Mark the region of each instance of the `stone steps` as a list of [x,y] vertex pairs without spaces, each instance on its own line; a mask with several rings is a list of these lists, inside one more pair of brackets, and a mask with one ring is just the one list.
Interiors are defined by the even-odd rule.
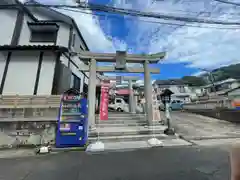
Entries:
[[[102,120],[105,121],[112,121],[119,120],[128,121],[141,120],[145,120],[145,117],[112,117],[110,118],[106,119],[108,120]],[[96,120],[101,120],[98,118],[96,118]]]
[[[147,135],[152,134],[153,130],[153,128],[151,127],[145,126],[136,126],[134,127],[106,127],[96,128],[98,129],[90,132],[89,133],[89,137],[96,137],[99,132],[100,137],[101,136],[119,136],[136,135]],[[160,125],[162,126],[155,126],[154,129],[155,134],[163,134],[163,133],[166,128],[167,127]]]
[[143,114],[139,114],[125,113],[110,113],[109,112],[108,117],[132,117],[136,116],[145,117],[145,115]]
[[135,126],[133,127],[140,126],[144,126],[148,124],[144,122],[145,123],[124,123],[126,124],[120,123],[104,123],[96,124],[96,126],[101,128],[106,127],[128,127]]
[[[100,141],[105,142],[121,142],[138,141],[146,141],[154,136],[151,134],[144,134],[142,135],[133,135],[117,136],[100,136]],[[159,139],[159,140],[168,139],[173,139],[177,137],[173,136],[168,136],[164,134],[155,134],[154,138],[155,137]],[[96,137],[89,137],[89,141],[90,143],[95,142],[99,139]]]
[[107,120],[105,121],[96,121],[96,124],[121,124],[125,125],[132,124],[138,124],[143,125],[147,124],[147,121],[145,120],[128,120],[130,121],[122,120],[117,120],[109,121],[111,120]]

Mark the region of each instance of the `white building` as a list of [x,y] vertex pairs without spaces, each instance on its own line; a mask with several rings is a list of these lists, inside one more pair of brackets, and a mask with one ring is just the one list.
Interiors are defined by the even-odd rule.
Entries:
[[186,102],[192,101],[191,100],[191,98],[196,96],[196,94],[192,92],[188,85],[184,84],[184,82],[178,79],[174,79],[170,80],[156,80],[153,82],[153,86],[158,95],[165,89],[167,89],[171,90],[174,94],[172,95],[172,99],[175,100],[180,100]]
[[[81,91],[87,91],[88,77],[88,73],[80,72],[79,68],[86,65],[79,58],[79,57],[69,52],[78,52],[82,50],[88,51],[89,50],[76,23],[71,17],[46,7],[33,7],[28,4],[24,5],[17,1],[13,0],[1,0],[0,5],[0,20],[1,24],[0,43],[0,94],[7,95],[17,94],[20,95],[42,95],[59,94],[71,87],[73,87]],[[30,4],[37,2],[31,1]]]
[[229,90],[234,89],[240,86],[239,80],[231,78],[228,78],[228,79],[220,81],[215,82],[208,85],[201,87],[209,94],[214,94],[216,90],[217,95],[218,94],[220,94],[224,93]]

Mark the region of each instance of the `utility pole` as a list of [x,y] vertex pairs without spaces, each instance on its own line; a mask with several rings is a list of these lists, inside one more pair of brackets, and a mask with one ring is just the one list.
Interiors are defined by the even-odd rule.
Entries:
[[198,68],[201,70],[202,70],[208,73],[208,75],[211,85],[212,83],[213,90],[215,95],[217,95],[216,91],[215,82],[215,78],[212,72],[210,72],[212,71],[204,68],[200,68],[202,69]]

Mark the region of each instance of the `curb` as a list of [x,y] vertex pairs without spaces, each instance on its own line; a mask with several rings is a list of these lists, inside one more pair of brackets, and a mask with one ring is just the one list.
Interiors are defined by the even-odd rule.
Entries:
[[62,148],[54,148],[56,147],[52,148],[51,147],[50,153],[53,152],[66,152],[81,151],[85,151],[87,147],[85,146],[83,147],[76,147]]
[[25,149],[34,149],[38,147],[39,146],[41,145],[13,145],[15,146],[11,145],[2,145],[4,146],[0,146],[0,151],[8,150],[12,150]]
[[[86,151],[87,154],[93,154],[91,155],[106,153],[122,152],[135,151],[142,150],[151,149],[154,147],[143,147],[141,148],[127,148],[123,149],[125,148],[121,149],[105,149],[102,151],[98,151],[94,152]],[[162,148],[162,146],[159,146],[159,148]],[[155,146],[154,148],[156,148]]]
[[208,137],[195,137],[191,138],[191,141],[195,141],[206,140],[210,140],[225,139],[232,139],[239,138],[240,140],[240,136],[239,135],[237,136],[222,136]]

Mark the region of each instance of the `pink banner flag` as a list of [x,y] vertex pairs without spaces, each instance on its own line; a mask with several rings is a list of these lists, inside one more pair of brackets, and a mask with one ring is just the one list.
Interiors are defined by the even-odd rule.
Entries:
[[109,85],[110,85],[109,81],[103,81],[101,85],[101,92],[100,107],[100,120],[108,120],[108,105],[109,101],[108,103],[109,99]]

